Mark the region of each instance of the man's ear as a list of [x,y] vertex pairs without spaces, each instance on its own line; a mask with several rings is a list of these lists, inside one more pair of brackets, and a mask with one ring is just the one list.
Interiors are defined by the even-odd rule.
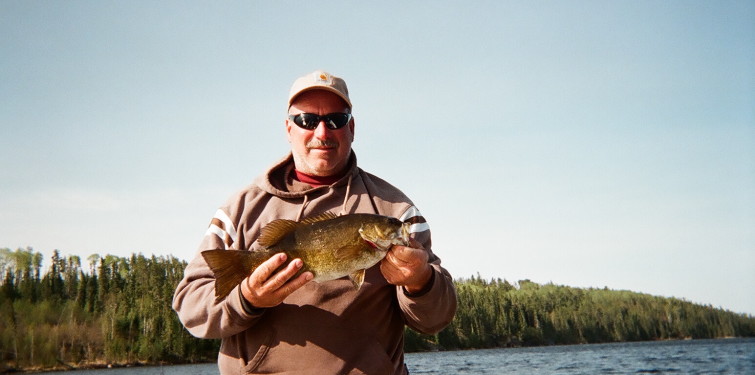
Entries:
[[350,121],[348,126],[349,126],[351,133],[351,140],[353,143],[355,136],[355,122],[353,117],[352,115],[352,119]]

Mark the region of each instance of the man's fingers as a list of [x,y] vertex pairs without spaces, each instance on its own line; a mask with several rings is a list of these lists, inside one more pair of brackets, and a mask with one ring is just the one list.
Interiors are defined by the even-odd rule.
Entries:
[[406,259],[410,256],[407,254],[411,251],[410,248],[402,246],[395,246],[387,253],[385,258],[390,262],[398,266],[406,263]]
[[302,267],[303,263],[300,259],[295,259],[288,264],[283,270],[281,270],[268,279],[261,287],[270,291],[275,291],[279,289],[291,279],[299,270]]
[[285,253],[276,254],[256,268],[250,277],[253,284],[258,285],[262,285],[272,276],[275,271],[279,267],[285,262],[287,257]]
[[284,298],[292,293],[313,279],[313,274],[310,272],[305,272],[300,275],[294,279],[283,285],[279,290],[283,297]]
[[427,253],[423,249],[404,246],[395,246],[387,253],[386,257],[390,261],[398,266],[406,265],[418,262],[426,262],[427,258]]
[[380,268],[383,275],[389,283],[397,285],[402,285],[413,290],[417,290],[424,286],[428,278],[430,267],[428,263],[428,254],[420,244],[410,241],[410,246],[393,246],[381,263]]
[[285,253],[279,253],[262,263],[242,285],[242,293],[247,300],[253,305],[259,307],[271,307],[279,304],[289,295],[314,278],[312,272],[305,272],[295,277],[296,273],[303,267],[303,262],[299,259],[294,259],[281,269],[280,267],[285,264],[287,257]]

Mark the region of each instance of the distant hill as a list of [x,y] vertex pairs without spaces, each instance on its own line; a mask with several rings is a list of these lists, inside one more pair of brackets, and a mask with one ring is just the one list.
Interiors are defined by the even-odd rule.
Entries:
[[[216,361],[219,341],[195,339],[182,327],[171,307],[173,291],[183,274],[186,263],[173,257],[146,257],[137,253],[128,258],[93,255],[87,258],[88,266],[77,256],[62,257],[56,250],[42,275],[42,255],[30,248],[13,250],[2,248],[0,256],[0,373],[23,369],[64,369],[125,364],[187,363]],[[505,280],[487,280],[473,278],[456,280],[459,308],[453,323],[437,335],[425,336],[406,329],[406,351],[482,348],[533,345],[566,344],[645,340],[755,336],[755,318],[677,299],[656,297],[639,293],[601,289],[582,289],[549,284],[540,285],[523,279],[514,285]]]

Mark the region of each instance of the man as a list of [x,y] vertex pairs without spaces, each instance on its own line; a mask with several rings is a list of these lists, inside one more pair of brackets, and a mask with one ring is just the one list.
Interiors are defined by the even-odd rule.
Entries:
[[260,373],[315,374],[407,374],[403,350],[405,324],[422,333],[435,334],[449,324],[456,311],[456,296],[451,277],[431,250],[430,230],[423,217],[403,193],[388,183],[360,169],[351,147],[355,128],[347,86],[342,79],[319,70],[295,80],[290,92],[288,118],[285,123],[292,153],[273,166],[250,186],[233,196],[215,215],[199,249],[247,249],[252,251],[262,248],[256,241],[262,227],[276,219],[300,220],[327,212],[344,214],[375,213],[413,222],[411,246],[393,246],[382,261],[368,270],[361,288],[356,291],[348,277],[320,283],[310,281],[313,276],[309,271],[296,276],[303,263],[298,258],[279,270],[286,260],[286,254],[275,255],[261,265],[225,299],[215,303],[213,273],[198,254],[185,270],[184,278],[175,291],[173,306],[185,327],[196,337],[222,339],[218,362],[221,374]]

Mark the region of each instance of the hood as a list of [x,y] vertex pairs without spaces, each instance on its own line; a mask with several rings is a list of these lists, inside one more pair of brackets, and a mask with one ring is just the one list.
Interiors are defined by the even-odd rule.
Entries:
[[325,191],[332,187],[336,187],[348,184],[350,180],[359,173],[356,156],[353,150],[352,150],[347,168],[347,173],[340,179],[330,186],[311,187],[310,185],[298,182],[293,177],[294,163],[292,154],[290,153],[272,166],[262,175],[254,182],[258,187],[269,194],[283,198],[301,198],[318,191]]

